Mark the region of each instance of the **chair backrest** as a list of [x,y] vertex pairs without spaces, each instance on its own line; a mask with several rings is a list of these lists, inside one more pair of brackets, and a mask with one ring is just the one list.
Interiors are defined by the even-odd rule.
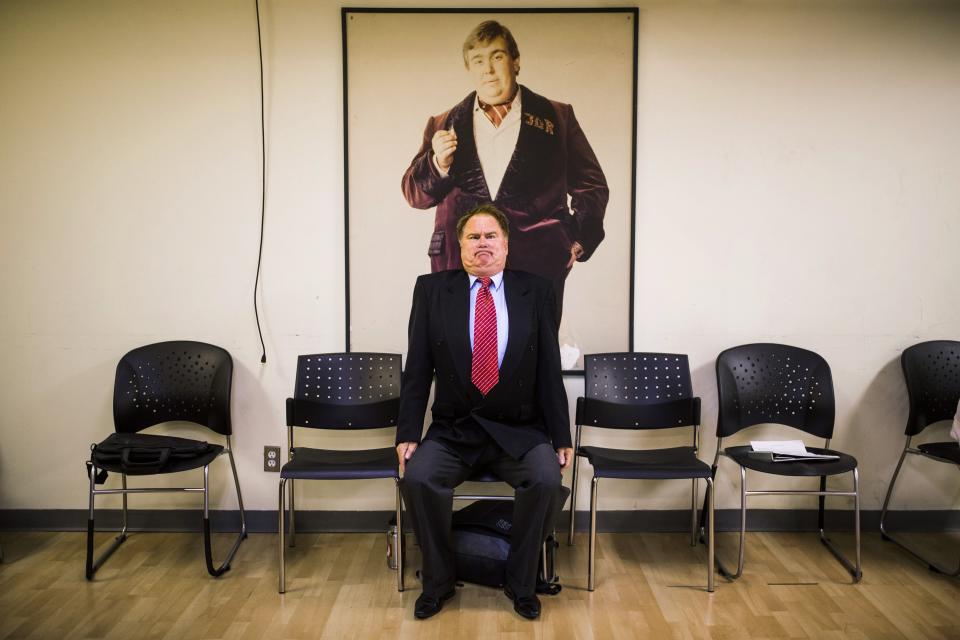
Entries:
[[577,414],[578,424],[626,429],[648,429],[669,428],[699,424],[700,403],[698,398],[693,397],[688,357],[684,354],[619,352],[613,353],[586,354],[584,358],[585,396],[578,401]]
[[716,361],[719,407],[717,434],[720,438],[729,436],[747,427],[758,424],[772,423],[790,426],[819,437],[832,438],[835,419],[835,402],[831,371],[824,358],[812,351],[787,345],[759,343],[734,347],[721,352]]
[[287,425],[324,429],[366,429],[396,426],[399,409],[401,370],[401,358],[400,354],[355,352],[299,355],[294,397],[287,400]]
[[186,421],[204,426],[222,435],[231,435],[232,431],[230,408],[233,365],[231,355],[222,348],[205,343],[190,341],[169,341],[143,346],[129,352],[120,359],[116,370],[113,407],[116,432],[132,433],[160,423],[172,421]]
[[960,400],[960,341],[939,340],[919,343],[904,350],[901,356],[901,362],[908,393],[910,409],[905,431],[906,435],[916,435],[925,429],[928,425],[953,418]]

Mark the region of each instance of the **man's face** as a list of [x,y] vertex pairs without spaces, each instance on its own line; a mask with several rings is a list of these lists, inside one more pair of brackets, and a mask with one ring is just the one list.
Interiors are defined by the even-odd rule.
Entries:
[[465,270],[470,274],[478,277],[491,276],[503,271],[508,253],[508,242],[495,218],[485,214],[478,214],[471,217],[464,226],[460,239],[461,259]]
[[482,42],[468,51],[466,61],[468,70],[474,81],[480,99],[487,104],[500,104],[506,102],[514,95],[516,87],[516,77],[519,72],[519,58],[515,59],[511,57],[506,41],[502,36],[486,42]]

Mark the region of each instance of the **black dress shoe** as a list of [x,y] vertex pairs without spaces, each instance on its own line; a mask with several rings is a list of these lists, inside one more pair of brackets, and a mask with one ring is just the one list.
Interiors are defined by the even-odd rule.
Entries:
[[532,620],[536,619],[540,616],[541,610],[541,604],[538,597],[534,594],[529,596],[516,596],[510,587],[505,587],[504,592],[507,597],[513,601],[515,611],[523,617]]
[[453,589],[438,598],[429,596],[422,592],[415,602],[414,615],[416,619],[426,619],[440,612],[444,605],[445,601],[451,599],[455,594],[455,590]]

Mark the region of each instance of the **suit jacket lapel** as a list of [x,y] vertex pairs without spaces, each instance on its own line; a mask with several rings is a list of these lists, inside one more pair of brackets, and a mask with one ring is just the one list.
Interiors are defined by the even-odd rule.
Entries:
[[[556,179],[556,158],[564,153],[560,147],[560,138],[555,111],[550,102],[520,85],[522,111],[520,129],[516,145],[501,182],[496,198],[497,202],[518,200],[522,202],[529,201],[533,194],[540,194],[544,185],[553,183]],[[516,204],[521,208],[528,205]]]
[[468,335],[469,327],[468,321],[469,305],[469,281],[466,272],[462,271],[453,272],[447,283],[441,312],[444,318],[445,333],[451,354],[463,387],[479,394],[478,390],[473,386],[471,378],[471,370],[472,354]]
[[[498,192],[495,196],[497,200],[508,199],[516,195],[524,177],[525,159],[529,157],[534,146],[534,134],[529,126],[525,126],[523,113],[521,113],[521,122],[517,142],[500,184]],[[523,94],[521,98],[521,107],[527,110],[527,93],[521,87]]]
[[450,175],[458,176],[457,183],[461,190],[473,195],[485,202],[492,200],[484,175],[476,147],[474,133],[473,112],[476,93],[472,92],[467,98],[452,110],[449,125],[453,126],[457,135],[458,145]]
[[512,271],[506,270],[504,274],[504,282],[509,321],[509,326],[507,347],[500,370],[499,381],[498,385],[510,380],[513,372],[521,360],[532,329],[532,302],[529,289],[515,275]]

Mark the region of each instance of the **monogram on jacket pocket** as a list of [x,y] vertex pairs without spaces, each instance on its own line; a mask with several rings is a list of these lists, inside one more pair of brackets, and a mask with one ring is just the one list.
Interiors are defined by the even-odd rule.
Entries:
[[428,249],[428,256],[435,256],[442,255],[445,236],[445,230],[438,230],[433,232]]

